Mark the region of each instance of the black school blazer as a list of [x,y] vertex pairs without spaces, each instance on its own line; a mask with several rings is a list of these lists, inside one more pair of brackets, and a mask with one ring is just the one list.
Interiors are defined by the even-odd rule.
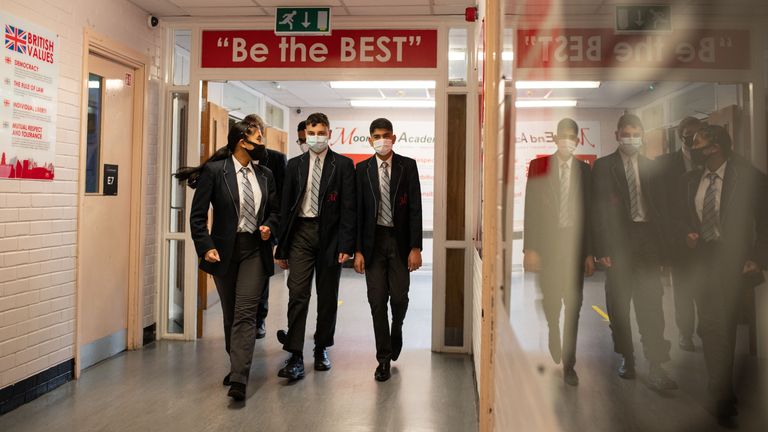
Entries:
[[381,197],[378,164],[375,155],[368,159],[359,163],[356,168],[357,197],[357,211],[358,217],[356,246],[358,251],[362,252],[367,265],[372,262],[378,214],[382,199],[389,199],[393,213],[393,222],[398,251],[403,262],[407,264],[407,258],[412,248],[422,248],[423,236],[422,207],[420,183],[416,160],[393,153],[390,180],[390,197]]
[[[218,276],[225,274],[232,259],[239,220],[240,204],[237,169],[232,158],[228,156],[226,159],[210,162],[205,165],[199,177],[190,212],[190,224],[191,234],[200,261],[199,268],[209,274]],[[257,218],[258,226],[267,225],[274,235],[278,226],[278,200],[276,192],[276,184],[271,171],[266,167],[251,163],[251,168],[255,174],[262,193]],[[275,272],[272,255],[272,244],[270,240],[260,241],[261,248],[260,253],[266,274],[270,276]],[[221,261],[217,263],[209,263],[204,259],[206,252],[217,248]],[[208,232],[208,213],[211,206],[213,207],[213,228]],[[260,239],[260,234],[257,230],[253,235]]]

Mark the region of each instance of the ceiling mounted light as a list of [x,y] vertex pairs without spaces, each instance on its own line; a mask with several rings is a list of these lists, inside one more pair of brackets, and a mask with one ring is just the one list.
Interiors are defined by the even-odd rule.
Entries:
[[601,82],[599,81],[516,81],[515,86],[518,89],[591,89],[600,88]]
[[576,100],[517,100],[514,105],[518,108],[553,108],[574,107],[578,104]]
[[435,100],[404,100],[382,99],[376,99],[372,100],[349,100],[351,107],[366,108],[435,108]]
[[329,83],[331,88],[338,89],[435,89],[435,81],[331,81]]

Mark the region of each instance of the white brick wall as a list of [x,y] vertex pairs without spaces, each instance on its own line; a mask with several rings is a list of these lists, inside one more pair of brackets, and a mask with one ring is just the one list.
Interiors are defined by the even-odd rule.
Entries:
[[59,34],[60,58],[56,154],[56,178],[54,182],[14,181],[0,181],[0,389],[74,357],[76,272],[77,202],[79,168],[82,60],[83,54],[83,31],[88,29],[150,57],[152,61],[148,68],[146,139],[149,149],[145,157],[146,165],[142,171],[150,177],[143,201],[148,223],[144,240],[146,248],[144,291],[145,295],[143,325],[155,323],[155,256],[156,252],[155,225],[157,206],[157,183],[155,179],[158,140],[159,98],[159,57],[161,36],[159,31],[150,31],[146,25],[146,13],[126,0],[3,0],[2,11],[46,28]]

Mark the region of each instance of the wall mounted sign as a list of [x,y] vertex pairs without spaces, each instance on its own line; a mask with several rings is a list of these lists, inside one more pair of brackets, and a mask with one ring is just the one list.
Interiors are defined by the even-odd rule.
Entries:
[[202,36],[201,68],[409,68],[437,68],[437,30],[336,30],[329,36],[279,36],[268,30],[204,30]]
[[0,24],[3,28],[3,44],[0,55],[0,178],[21,179],[53,180],[54,173],[60,45],[56,34],[41,27],[0,12]]
[[118,165],[105,164],[104,167],[102,195],[118,195]]
[[291,7],[289,8],[276,8],[275,23],[275,34],[284,35],[326,35],[331,33],[330,19],[331,15],[331,11],[329,7],[309,7],[299,8]]

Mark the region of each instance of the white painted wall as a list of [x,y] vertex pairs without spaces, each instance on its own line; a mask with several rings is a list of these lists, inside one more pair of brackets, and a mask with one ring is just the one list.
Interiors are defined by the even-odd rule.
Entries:
[[0,389],[74,357],[76,272],[77,201],[80,160],[81,89],[84,29],[89,29],[111,40],[148,56],[152,60],[147,69],[148,82],[147,89],[146,138],[149,150],[145,157],[144,173],[150,178],[143,202],[147,218],[144,291],[145,295],[143,323],[146,327],[156,320],[155,301],[156,283],[155,255],[158,250],[155,235],[157,204],[156,164],[158,143],[160,56],[160,31],[147,29],[145,12],[126,0],[2,0],[3,11],[58,33],[61,50],[58,103],[56,157],[56,178],[54,182],[0,181]]

